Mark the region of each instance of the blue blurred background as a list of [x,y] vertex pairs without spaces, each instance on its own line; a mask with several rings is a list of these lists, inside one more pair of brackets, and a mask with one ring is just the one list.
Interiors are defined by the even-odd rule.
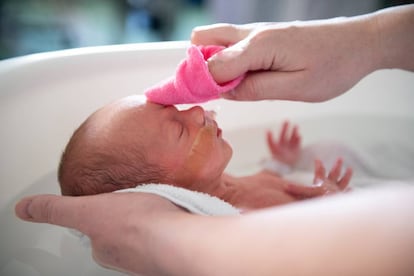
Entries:
[[245,23],[261,21],[281,21],[319,19],[340,16],[350,16],[374,11],[385,7],[414,2],[412,1],[381,0],[231,0],[0,0],[0,59],[4,59],[34,53],[80,47],[158,41],[181,40],[188,40],[193,26],[222,22],[235,23]]

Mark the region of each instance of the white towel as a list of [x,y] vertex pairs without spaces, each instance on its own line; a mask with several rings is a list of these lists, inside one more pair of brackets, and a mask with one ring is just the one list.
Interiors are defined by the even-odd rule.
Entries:
[[217,197],[204,193],[164,184],[143,184],[133,188],[126,189],[115,191],[118,192],[140,192],[156,194],[165,198],[177,205],[187,210],[192,213],[202,215],[219,216],[236,215],[240,214],[240,211],[229,203],[222,200]]
[[[214,196],[204,193],[193,191],[187,189],[164,184],[142,184],[134,188],[130,188],[116,191],[114,192],[141,192],[155,194],[163,197],[169,200],[173,203],[195,214],[213,216],[220,216],[239,215],[240,211],[230,204]],[[90,247],[90,241],[88,237],[82,233],[74,229],[69,229],[69,232],[77,237],[82,245],[86,247]]]

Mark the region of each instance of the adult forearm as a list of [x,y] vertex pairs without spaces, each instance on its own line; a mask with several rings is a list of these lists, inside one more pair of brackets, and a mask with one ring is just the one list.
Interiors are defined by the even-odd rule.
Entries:
[[379,64],[381,68],[397,68],[407,70],[414,71],[414,5],[406,5],[385,9],[373,14],[372,19],[377,26],[378,39],[381,63]]
[[189,214],[167,200],[154,195],[137,193],[112,194],[78,197],[62,197],[50,195],[42,195],[25,198],[16,205],[16,213],[22,219],[33,222],[45,222],[77,229],[91,238],[94,259],[104,266],[133,274],[148,275],[259,275],[357,275],[414,275],[412,260],[414,253],[414,187],[347,194],[299,203],[248,214],[244,216],[220,217],[208,217]]
[[181,234],[177,234],[175,240],[185,253],[176,263],[184,273],[189,272],[198,275],[275,275],[279,273],[285,275],[413,275],[414,267],[411,260],[414,253],[414,216],[411,211],[414,207],[414,188],[366,192],[368,193],[353,194],[267,210],[236,218],[223,219],[219,218],[200,218],[196,224],[193,220],[182,223]]

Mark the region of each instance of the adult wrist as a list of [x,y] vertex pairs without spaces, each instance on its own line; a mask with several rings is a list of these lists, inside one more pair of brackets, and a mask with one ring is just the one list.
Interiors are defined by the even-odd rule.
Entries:
[[374,28],[374,32],[376,32],[378,47],[378,59],[379,63],[377,69],[400,69],[414,71],[414,59],[410,56],[414,51],[414,38],[411,34],[414,27],[414,5],[405,5],[381,10],[371,15],[370,19],[373,23]]
[[353,43],[353,54],[357,57],[355,61],[356,63],[355,71],[359,71],[359,75],[363,77],[377,70],[382,69],[383,65],[383,53],[380,41],[378,27],[375,16],[372,14],[350,17],[349,20],[345,25],[346,30],[345,33],[353,33],[348,36],[350,40],[348,43]]

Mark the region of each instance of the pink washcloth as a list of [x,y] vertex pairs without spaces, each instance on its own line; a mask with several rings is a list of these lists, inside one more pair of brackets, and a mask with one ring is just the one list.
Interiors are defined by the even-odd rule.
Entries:
[[220,94],[231,90],[239,84],[243,78],[243,75],[231,81],[221,85],[216,83],[208,69],[206,59],[225,48],[221,46],[199,46],[191,45],[187,52],[187,58],[180,63],[176,71],[176,75],[149,89],[144,93],[149,101],[161,104],[168,105],[190,103],[200,103],[219,98]]

